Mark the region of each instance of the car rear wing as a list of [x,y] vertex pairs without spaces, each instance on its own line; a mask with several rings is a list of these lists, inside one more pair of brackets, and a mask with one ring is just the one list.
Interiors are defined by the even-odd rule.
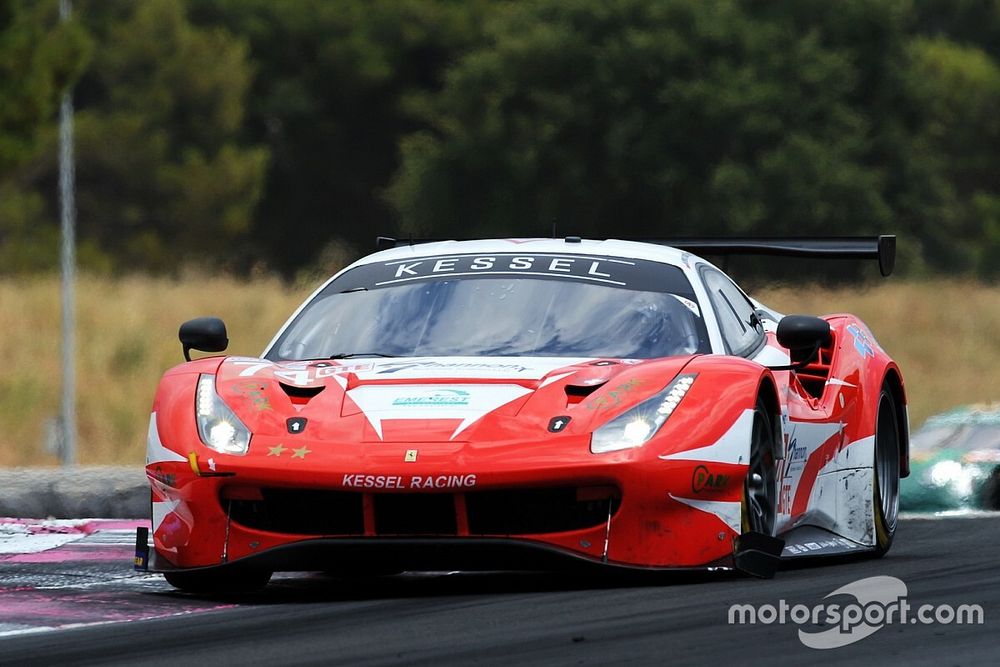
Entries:
[[894,269],[896,242],[896,235],[882,235],[870,237],[769,238],[739,238],[723,239],[701,238],[675,239],[646,239],[645,242],[671,246],[698,255],[759,255],[830,259],[877,259],[882,277],[890,275]]
[[[678,238],[674,239],[652,238],[622,239],[673,247],[699,255],[712,255],[721,256],[744,255],[774,256],[831,259],[877,259],[881,276],[889,276],[895,267],[896,235],[880,235],[868,237],[764,238]],[[458,239],[400,239],[378,236],[375,244],[379,250],[402,246]],[[580,242],[580,237],[566,237],[567,243]]]

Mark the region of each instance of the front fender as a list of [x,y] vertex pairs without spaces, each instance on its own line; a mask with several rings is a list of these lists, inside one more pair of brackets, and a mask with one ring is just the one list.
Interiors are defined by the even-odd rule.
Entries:
[[[674,458],[687,451],[699,450],[701,455],[715,458],[704,459],[744,465],[749,461],[752,427],[752,415],[760,396],[773,412],[772,417],[777,417],[779,403],[774,380],[769,370],[758,363],[738,358],[719,356],[702,356],[695,359],[684,369],[684,373],[698,373],[698,377],[679,407],[665,424],[658,435],[658,442],[662,443],[658,456]],[[775,438],[775,459],[782,457],[780,438]],[[775,425],[781,427],[777,419]]]

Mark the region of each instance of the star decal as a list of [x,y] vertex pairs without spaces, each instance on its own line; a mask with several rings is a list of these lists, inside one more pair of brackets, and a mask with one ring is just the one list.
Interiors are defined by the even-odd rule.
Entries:
[[292,458],[300,458],[304,459],[307,454],[312,452],[305,447],[301,447],[293,450]]
[[287,450],[282,444],[278,444],[278,445],[274,447],[270,447],[269,450],[268,456],[275,456],[279,457]]

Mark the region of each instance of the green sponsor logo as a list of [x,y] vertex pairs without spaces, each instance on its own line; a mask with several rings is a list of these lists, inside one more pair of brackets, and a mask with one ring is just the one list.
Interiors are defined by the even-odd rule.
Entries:
[[399,397],[393,401],[393,406],[465,406],[469,404],[470,396],[468,392],[461,390],[443,389],[428,392],[418,395]]

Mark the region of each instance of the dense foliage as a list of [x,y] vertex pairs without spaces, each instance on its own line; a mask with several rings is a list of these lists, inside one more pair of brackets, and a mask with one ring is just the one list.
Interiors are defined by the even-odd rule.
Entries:
[[94,269],[169,271],[192,263],[244,271],[264,265],[289,273],[324,259],[343,244],[367,251],[376,233],[452,236],[567,234],[593,235],[789,235],[897,233],[902,237],[902,268],[911,272],[950,271],[997,277],[1000,267],[1000,0],[786,0],[604,0],[505,2],[442,0],[75,0],[72,21],[60,24],[56,0],[0,0],[0,272],[53,268],[58,240],[56,113],[63,88],[72,83],[76,115],[80,261]]

